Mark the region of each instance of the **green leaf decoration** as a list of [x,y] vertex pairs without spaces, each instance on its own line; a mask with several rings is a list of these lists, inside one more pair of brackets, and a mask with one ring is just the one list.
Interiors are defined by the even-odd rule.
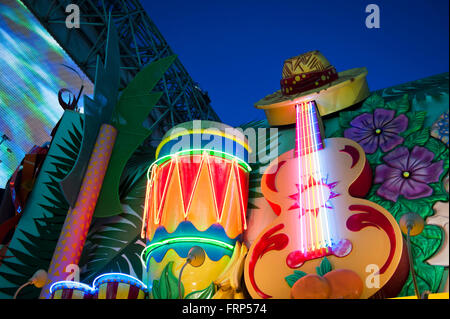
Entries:
[[192,292],[187,295],[186,295],[184,299],[212,299],[216,291],[216,288],[213,282],[209,285],[209,286],[202,290]]
[[430,137],[430,133],[428,128],[417,131],[411,134],[407,137],[405,138],[404,145],[419,146],[424,146],[427,141],[428,141]]
[[[173,261],[170,261],[164,268],[162,272],[159,280],[154,280],[153,283],[152,294],[154,299],[179,299],[178,284],[178,278],[174,275],[172,271],[173,265]],[[181,282],[181,294],[184,295],[184,288]]]
[[307,275],[308,274],[302,271],[295,270],[293,274],[286,276],[285,279],[288,285],[291,287],[301,278]]
[[324,257],[321,262],[319,266],[320,267],[316,267],[316,271],[319,276],[323,276],[324,275],[332,270],[332,268],[331,264],[327,258],[328,257]]
[[[423,231],[420,235],[411,238],[412,255],[414,256],[414,266],[417,277],[417,281],[419,289],[422,292],[426,291],[437,292],[439,287],[444,270],[444,267],[440,266],[433,266],[426,263],[426,260],[434,255],[439,250],[442,239],[442,231],[438,226],[432,225],[426,225]],[[410,296],[415,294],[414,286],[411,274],[410,274],[399,296]]]
[[[27,282],[32,275],[39,269],[48,269],[52,257],[69,208],[69,206],[58,184],[72,168],[75,163],[81,143],[84,121],[80,114],[70,111],[65,111],[47,156],[28,200],[22,217],[10,242],[6,256],[13,256],[4,260],[0,267],[0,298],[11,298],[19,286]],[[18,298],[32,299],[39,297],[40,289],[31,286],[23,289]]]
[[419,130],[423,127],[425,119],[427,113],[423,111],[419,111],[421,112],[413,112],[404,114],[408,117],[408,129],[400,134],[402,136],[407,136]]
[[128,161],[132,155],[136,150],[152,132],[143,126],[143,122],[154,106],[159,100],[162,94],[161,92],[150,92],[176,58],[176,56],[170,56],[152,63],[143,68],[127,86],[122,93],[113,114],[111,123],[118,131],[114,147],[103,183],[94,214],[95,217],[107,217],[117,215],[123,212],[120,201],[119,189],[121,176]]
[[378,108],[384,108],[385,102],[383,98],[379,95],[378,94],[374,94],[370,96],[364,101],[364,102],[360,111],[362,113],[364,113],[364,111],[372,111]]
[[392,87],[379,90],[373,93],[378,94],[384,98],[393,98],[397,97],[401,95],[407,94],[413,99],[417,99],[418,101],[422,101],[426,100],[427,96],[432,96],[436,98],[439,98],[446,93],[448,94],[449,86],[449,73],[448,72],[440,74],[422,79],[398,85]]
[[399,99],[397,99],[389,102],[385,104],[385,108],[388,109],[395,110],[396,112],[395,116],[399,116],[397,115],[403,114],[410,110],[410,105],[409,101],[408,96],[409,95],[405,94]]

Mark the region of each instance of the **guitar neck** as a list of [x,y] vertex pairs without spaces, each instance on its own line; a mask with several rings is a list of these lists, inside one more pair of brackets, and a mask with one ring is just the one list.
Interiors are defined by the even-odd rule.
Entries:
[[303,156],[316,151],[320,150],[324,148],[321,132],[321,124],[316,105],[314,101],[307,102],[302,102],[296,106],[296,133],[294,155],[296,157]]

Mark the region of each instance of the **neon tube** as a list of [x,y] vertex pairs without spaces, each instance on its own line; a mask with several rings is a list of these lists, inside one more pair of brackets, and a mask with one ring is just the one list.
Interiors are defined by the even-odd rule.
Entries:
[[[309,141],[307,138],[308,130],[307,124],[306,113],[304,109],[305,107],[305,103],[302,103],[302,127],[303,131],[304,141],[306,145],[305,152],[304,156],[306,156],[306,150],[310,148]],[[315,250],[313,230],[312,219],[312,218],[311,214],[308,214],[309,227],[310,243],[309,250]],[[309,187],[309,183],[310,177],[307,165],[308,164],[306,160],[305,170],[305,174],[307,177],[306,186]],[[308,202],[308,207],[311,207],[311,203],[309,194],[309,190],[306,194]],[[306,216],[306,209],[305,211],[305,218]],[[311,169],[309,166],[309,170]]]
[[78,282],[72,281],[57,281],[50,286],[50,294],[52,294],[56,289],[63,288],[72,289],[76,289],[84,291],[87,291],[91,293],[94,293],[96,289],[86,284]]
[[300,227],[300,244],[302,253],[305,254],[306,252],[304,238],[306,242],[305,235],[304,231],[305,232],[303,228],[304,224],[302,213],[303,208],[302,193],[302,174],[303,174],[301,162],[302,162],[301,157],[301,144],[300,137],[301,139],[299,121],[300,120],[299,115],[299,107],[300,107],[297,103],[296,112],[296,117],[297,116],[296,120],[297,148],[298,152],[297,156],[298,160],[298,168],[299,188],[298,186],[299,192],[299,207],[300,213],[299,211]]
[[159,165],[169,160],[174,156],[191,155],[202,154],[207,151],[208,155],[218,156],[230,160],[235,159],[240,166],[244,168],[247,172],[251,172],[252,170],[250,166],[246,162],[235,156],[224,152],[214,150],[206,149],[193,149],[189,150],[185,150],[177,152],[173,154],[164,156],[154,161],[149,167],[147,174],[148,181],[150,178],[149,174],[153,165]]
[[[59,281],[54,283],[50,288],[50,294],[54,293],[54,290],[62,288],[65,289],[75,289],[79,290],[86,291],[94,295],[98,290],[97,286],[104,283],[102,282],[98,283],[102,277],[112,276],[123,277],[127,279],[123,280],[119,278],[112,280],[115,281],[119,281],[127,284],[131,284],[133,282],[137,283],[137,287],[146,291],[148,290],[147,286],[143,282],[132,276],[127,274],[119,273],[107,273],[100,275],[94,279],[92,286],[83,283],[72,281]],[[106,281],[109,282],[109,280]]]
[[[324,215],[323,217],[320,211],[322,206],[319,207],[319,210],[322,227],[322,232],[324,231],[323,227],[324,227],[323,223],[325,222],[326,237],[325,242],[325,246],[331,246],[331,241],[329,228],[328,219],[328,215],[325,198],[322,187],[320,187],[320,194],[321,200],[324,206],[322,211]],[[323,183],[323,179],[319,157],[317,153],[315,153],[316,167],[317,165],[318,171],[318,177],[321,183]],[[317,141],[315,133],[314,136],[314,142],[316,146],[316,152],[317,150]],[[313,106],[314,106],[314,102],[311,102]],[[312,108],[311,111],[312,113]]]
[[156,157],[158,157],[159,153],[164,145],[165,144],[169,141],[181,136],[188,135],[196,134],[215,135],[224,137],[234,141],[241,145],[251,154],[252,150],[248,144],[243,141],[239,139],[234,135],[227,134],[227,133],[209,129],[198,129],[196,130],[188,130],[175,134],[169,136],[162,141],[158,146],[156,152]]
[[147,270],[147,264],[144,260],[144,254],[145,256],[146,262],[151,253],[153,251],[162,247],[166,245],[172,244],[189,242],[202,243],[213,245],[232,251],[234,250],[234,246],[219,240],[209,238],[197,237],[174,237],[150,244],[142,252],[140,257],[143,265]]
[[315,233],[315,248],[318,249],[320,248],[319,230],[318,223],[318,214],[316,214],[317,203],[316,202],[316,194],[314,182],[317,180],[314,175],[316,171],[316,168],[314,164],[312,159],[314,156],[314,148],[312,134],[315,134],[313,125],[312,127],[311,108],[311,103],[307,101],[305,110],[306,118],[308,122],[307,126],[308,132],[308,141],[310,149],[308,156],[310,167],[311,194],[313,207],[313,211],[312,211],[314,219]]
[[318,150],[318,146],[316,138],[317,130],[313,109],[314,106],[312,102],[309,102],[309,106],[310,124],[312,128],[313,133],[312,138],[312,144],[314,145],[313,150],[313,160],[315,167],[314,173],[315,175],[315,182],[319,185],[319,189],[315,195],[317,196],[317,202],[318,202],[316,218],[316,226],[320,231],[320,235],[318,231],[318,236],[320,237],[319,246],[318,248],[326,247],[324,236],[324,229],[323,220],[321,212],[322,202],[323,204],[323,198],[321,198],[322,189],[321,184],[322,180],[321,179],[321,173],[320,171],[321,167],[319,161],[317,152]]
[[[111,276],[115,276],[124,277],[128,279],[128,281],[124,283],[131,283],[132,281],[136,282],[144,288],[144,290],[147,290],[147,286],[141,281],[136,278],[131,276],[131,275],[120,273],[108,273],[100,275],[94,279],[93,283],[93,287],[95,287],[97,286],[97,282],[101,280],[102,277]],[[104,282],[100,282],[98,285],[102,284]],[[116,279],[119,280],[121,279]]]

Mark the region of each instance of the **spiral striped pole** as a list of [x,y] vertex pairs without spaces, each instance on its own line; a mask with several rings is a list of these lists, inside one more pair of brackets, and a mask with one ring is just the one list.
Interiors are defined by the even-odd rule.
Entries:
[[69,210],[66,218],[54,253],[52,258],[48,272],[48,282],[42,289],[40,299],[46,299],[50,298],[50,288],[53,282],[67,280],[72,273],[73,267],[68,265],[78,265],[81,254],[87,235],[100,191],[112,152],[117,134],[117,130],[112,126],[108,124],[102,124],[99,131],[95,146],[90,158],[75,206]]

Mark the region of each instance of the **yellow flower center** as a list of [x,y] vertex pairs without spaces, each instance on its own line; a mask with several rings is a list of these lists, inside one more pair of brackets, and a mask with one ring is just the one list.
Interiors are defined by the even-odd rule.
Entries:
[[410,172],[406,171],[404,171],[402,175],[403,175],[404,178],[409,178],[410,174]]
[[377,134],[381,134],[382,130],[381,132],[381,129],[376,129],[375,132]]

